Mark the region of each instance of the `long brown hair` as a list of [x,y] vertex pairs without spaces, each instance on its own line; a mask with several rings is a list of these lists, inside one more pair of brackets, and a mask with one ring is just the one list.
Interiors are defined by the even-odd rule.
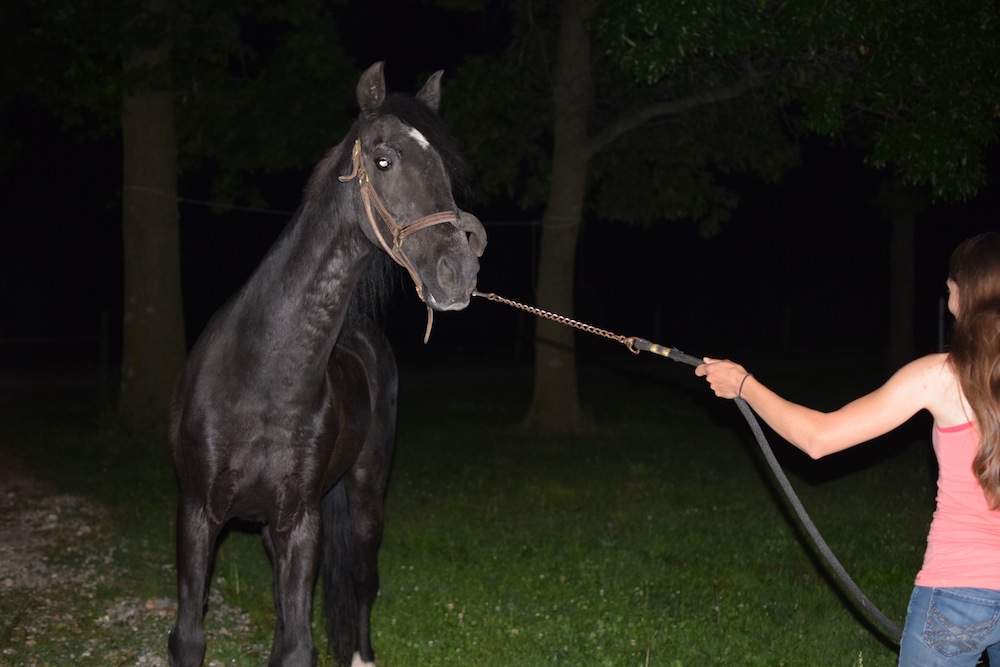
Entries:
[[959,378],[962,389],[973,411],[980,437],[979,447],[972,467],[992,509],[1000,509],[1000,233],[990,232],[965,240],[952,253],[949,266],[949,277],[958,287],[958,308],[949,358]]

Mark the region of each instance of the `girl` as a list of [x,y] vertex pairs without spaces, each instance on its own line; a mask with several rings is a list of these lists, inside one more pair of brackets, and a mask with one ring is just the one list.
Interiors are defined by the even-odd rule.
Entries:
[[782,437],[815,459],[866,442],[897,427],[924,408],[934,417],[932,440],[939,467],[937,498],[922,569],[917,575],[901,641],[899,665],[904,667],[975,666],[985,650],[994,665],[1000,665],[1000,233],[991,232],[965,240],[951,255],[947,285],[949,292],[948,308],[956,319],[950,352],[925,356],[903,367],[879,389],[827,414],[790,402],[770,390],[737,363],[706,358],[694,373],[707,379],[716,396],[743,399]]

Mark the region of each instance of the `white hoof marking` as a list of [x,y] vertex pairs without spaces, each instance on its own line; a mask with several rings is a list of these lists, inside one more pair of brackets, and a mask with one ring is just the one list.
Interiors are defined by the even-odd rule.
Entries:
[[360,654],[356,652],[353,656],[351,667],[375,667],[375,662],[365,662],[360,658]]

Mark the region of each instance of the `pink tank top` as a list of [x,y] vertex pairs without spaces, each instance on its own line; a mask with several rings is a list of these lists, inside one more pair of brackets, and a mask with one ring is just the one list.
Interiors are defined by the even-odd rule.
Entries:
[[934,426],[932,440],[939,467],[936,507],[931,524],[923,566],[916,578],[916,585],[931,587],[967,587],[1000,590],[1000,511],[990,511],[983,492],[972,470],[972,463],[978,448],[979,433],[972,423],[944,428]]

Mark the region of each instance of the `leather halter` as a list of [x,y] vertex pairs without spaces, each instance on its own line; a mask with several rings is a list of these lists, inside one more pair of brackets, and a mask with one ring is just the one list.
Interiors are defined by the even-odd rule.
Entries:
[[[352,151],[352,173],[338,177],[339,181],[347,183],[357,178],[367,218],[374,233],[384,251],[398,264],[406,269],[414,283],[418,297],[426,304],[422,283],[416,268],[409,259],[402,248],[403,241],[409,236],[428,227],[447,222],[457,226],[458,219],[454,212],[437,212],[422,217],[404,227],[400,226],[383,202],[372,184],[361,155],[361,139],[356,139]],[[375,218],[376,212],[391,233],[392,237],[392,245],[388,243]],[[429,339],[433,317],[433,310],[427,305],[428,319],[424,339],[425,344]]]

